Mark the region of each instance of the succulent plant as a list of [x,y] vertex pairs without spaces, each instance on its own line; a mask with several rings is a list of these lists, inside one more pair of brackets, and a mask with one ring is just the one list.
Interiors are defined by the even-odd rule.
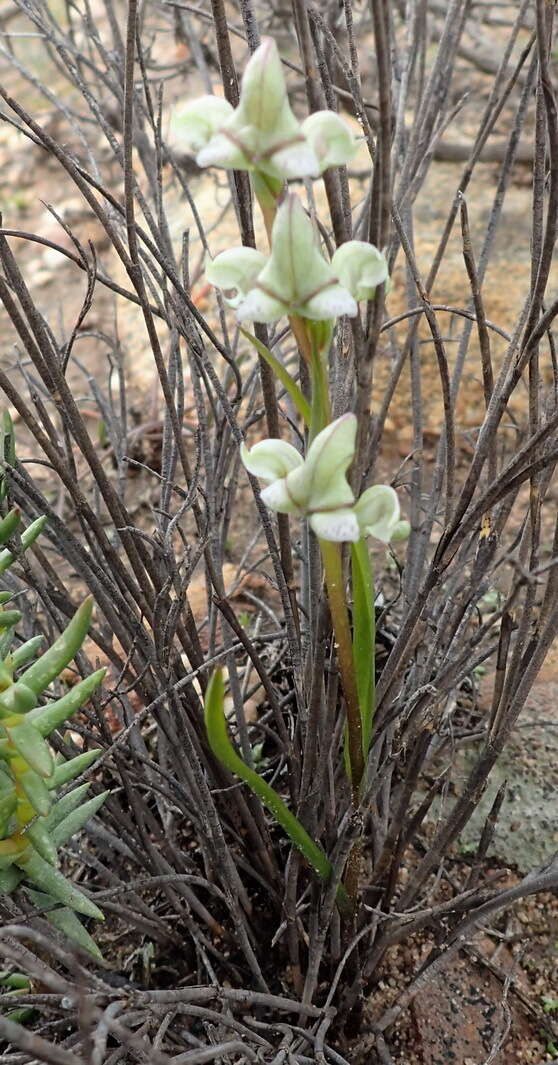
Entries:
[[[79,776],[101,754],[100,750],[89,750],[69,760],[54,754],[47,741],[48,736],[72,717],[100,684],[105,673],[104,668],[94,672],[57,699],[41,704],[40,699],[78,652],[88,631],[93,605],[92,598],[87,598],[78,609],[61,635],[42,655],[36,657],[43,637],[34,637],[16,648],[12,646],[21,614],[11,606],[12,592],[0,592],[0,894],[11,894],[21,883],[34,905],[46,910],[46,917],[55,927],[96,957],[100,957],[99,949],[76,915],[103,919],[103,913],[59,869],[58,850],[85,825],[101,806],[108,792],[86,798],[89,784],[83,784],[56,799],[57,790]],[[18,532],[21,519],[17,509],[12,509],[0,521],[0,574],[9,568],[15,559],[12,550],[2,546]],[[34,542],[46,521],[40,517],[21,533],[20,544],[23,551]],[[3,478],[0,482],[0,499],[5,496]]]

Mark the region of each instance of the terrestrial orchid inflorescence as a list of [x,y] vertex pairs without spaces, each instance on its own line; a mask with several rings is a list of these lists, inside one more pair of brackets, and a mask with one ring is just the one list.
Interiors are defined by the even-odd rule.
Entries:
[[[249,171],[271,247],[268,255],[253,247],[229,248],[206,262],[206,276],[235,311],[238,323],[273,323],[287,317],[310,383],[309,401],[288,371],[259,338],[242,331],[279,378],[309,432],[306,456],[282,439],[268,439],[240,449],[245,468],[264,483],[260,498],[274,511],[307,519],[319,542],[347,712],[345,761],[355,812],[358,807],[372,733],[375,706],[374,683],[374,585],[366,538],[371,535],[384,544],[407,537],[410,526],[401,520],[398,496],[390,485],[372,485],[357,498],[346,476],[356,454],[357,418],[350,412],[332,421],[327,360],[337,318],[359,316],[359,302],[374,298],[378,286],[390,284],[385,256],[369,242],[347,240],[328,258],[323,253],[317,228],[298,197],[284,187],[288,180],[320,176],[327,168],[352,161],[359,145],[347,123],[332,111],[320,111],[299,122],[291,108],[275,42],[266,39],[249,59],[243,78],[238,106],[209,95],[178,110],[172,125],[176,145],[195,152],[198,165]],[[252,788],[322,878],[329,877],[330,862],[272,788],[241,760],[229,743],[223,707],[224,687],[219,674],[215,674],[206,697],[206,725],[209,742],[216,756]],[[352,632],[346,596],[346,585],[339,543],[351,543]],[[338,899],[344,907],[347,897],[342,891]],[[354,906],[355,876],[350,903]]]

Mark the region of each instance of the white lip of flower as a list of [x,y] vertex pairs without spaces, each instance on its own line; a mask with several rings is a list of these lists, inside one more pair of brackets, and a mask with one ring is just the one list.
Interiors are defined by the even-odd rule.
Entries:
[[354,457],[357,422],[355,414],[346,414],[333,422],[317,435],[308,450],[305,460],[290,443],[275,439],[261,441],[249,449],[243,444],[241,448],[242,461],[249,472],[267,484],[260,494],[265,504],[277,512],[306,516],[317,537],[334,542],[358,541],[363,536],[372,535],[386,544],[392,538],[398,526],[406,524],[399,521],[399,503],[395,492],[390,486],[378,485],[366,490],[355,505],[353,491],[346,479],[346,473]]
[[239,103],[236,110],[225,100],[211,96],[203,97],[178,110],[173,117],[171,130],[176,142],[197,152],[196,161],[201,168],[214,165],[230,169],[257,170],[278,179],[320,175],[328,167],[348,162],[353,158],[358,146],[351,130],[335,112],[327,111],[316,112],[300,124],[290,107],[280,58],[274,40],[265,39],[249,60],[243,76]]
[[338,248],[330,264],[325,260],[317,244],[314,226],[297,197],[289,194],[282,202],[275,217],[272,232],[272,252],[269,258],[249,248],[229,249],[206,263],[206,276],[211,283],[224,290],[227,303],[236,308],[239,321],[273,322],[286,315],[297,315],[318,321],[333,319],[343,314],[353,318],[358,312],[357,299],[369,299],[374,293],[376,286],[387,278],[387,264],[383,256],[374,246],[358,241],[350,241]]

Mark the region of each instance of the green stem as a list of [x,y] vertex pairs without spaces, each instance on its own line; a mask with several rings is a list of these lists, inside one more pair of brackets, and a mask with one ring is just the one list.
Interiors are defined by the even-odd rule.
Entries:
[[353,808],[358,809],[360,786],[364,771],[363,736],[358,694],[353,659],[353,651],[343,572],[341,549],[339,544],[319,539],[329,604],[336,643],[342,684],[347,708],[348,746],[351,777]]

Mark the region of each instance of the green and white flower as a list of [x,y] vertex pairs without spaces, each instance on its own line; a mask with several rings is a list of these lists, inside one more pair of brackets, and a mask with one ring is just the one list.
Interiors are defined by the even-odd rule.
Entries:
[[200,167],[215,166],[231,169],[256,171],[279,180],[308,176],[317,176],[330,166],[344,164],[352,159],[358,146],[350,128],[336,113],[329,111],[316,112],[300,124],[290,106],[280,58],[274,40],[265,39],[249,60],[243,76],[239,103],[236,109],[223,99],[212,96],[205,96],[188,104],[176,112],[171,123],[171,132],[176,144],[196,152],[196,161]]
[[261,441],[249,449],[243,444],[241,450],[242,461],[248,471],[267,484],[260,496],[268,507],[277,512],[306,517],[316,535],[322,539],[337,542],[353,542],[370,535],[385,543],[402,538],[406,522],[401,522],[399,502],[395,492],[390,486],[377,485],[367,489],[356,503],[346,475],[354,457],[357,425],[356,415],[349,413],[335,420],[317,435],[309,447],[306,459],[289,443],[275,439]]
[[358,311],[357,300],[367,298],[387,276],[387,264],[382,254],[372,245],[357,241],[349,241],[336,250],[330,263],[322,256],[312,222],[298,198],[291,194],[283,200],[277,211],[272,230],[272,251],[269,258],[251,248],[229,249],[206,263],[206,276],[211,283],[224,291],[225,299],[236,309],[238,321],[274,322],[286,315],[296,315],[316,321],[330,320],[343,315],[354,317]]

